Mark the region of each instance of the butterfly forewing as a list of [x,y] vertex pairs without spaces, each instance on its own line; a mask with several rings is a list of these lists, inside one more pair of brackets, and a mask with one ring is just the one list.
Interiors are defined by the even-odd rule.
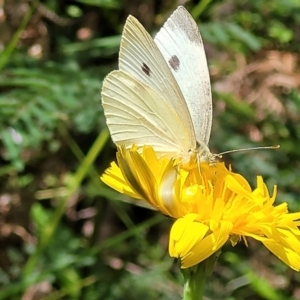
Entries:
[[154,41],[137,19],[131,16],[129,16],[124,27],[121,43],[121,47],[119,57],[119,69],[130,74],[139,81],[151,87],[155,92],[163,97],[174,109],[180,117],[182,123],[190,132],[192,144],[190,148],[194,148],[196,139],[195,137],[193,124],[184,98],[179,87],[166,62]]
[[198,142],[203,142],[207,145],[209,140],[212,121],[212,107],[211,90],[209,73],[203,43],[197,25],[191,16],[184,7],[179,7],[170,17],[159,31],[154,40],[168,65],[179,86],[187,104],[194,127],[196,137]]

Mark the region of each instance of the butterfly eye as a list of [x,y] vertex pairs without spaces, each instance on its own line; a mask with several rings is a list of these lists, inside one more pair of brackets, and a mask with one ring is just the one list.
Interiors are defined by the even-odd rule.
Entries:
[[169,64],[174,71],[177,71],[179,68],[180,62],[179,58],[175,55],[173,55],[169,61],[168,60]]
[[150,73],[151,71],[148,65],[144,63],[143,63],[142,67],[142,71],[148,76],[150,76]]

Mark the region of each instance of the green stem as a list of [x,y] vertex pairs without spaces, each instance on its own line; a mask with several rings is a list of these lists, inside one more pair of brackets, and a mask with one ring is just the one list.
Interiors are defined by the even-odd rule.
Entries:
[[216,252],[204,261],[193,267],[183,270],[182,271],[184,278],[184,285],[183,300],[202,300],[203,298],[206,280],[212,273],[213,271],[216,260],[220,252]]
[[184,286],[183,300],[202,300],[203,298],[204,289],[205,285],[206,277],[205,267],[203,263],[201,263],[196,266],[191,268],[190,268],[184,272],[185,281]]

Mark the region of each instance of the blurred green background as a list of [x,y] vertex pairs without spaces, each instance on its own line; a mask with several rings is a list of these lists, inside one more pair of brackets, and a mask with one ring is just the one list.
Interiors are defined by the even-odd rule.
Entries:
[[[212,82],[214,113],[210,149],[215,153],[232,149],[281,144],[280,150],[264,150],[226,155],[224,159],[235,171],[244,175],[255,188],[257,174],[263,176],[271,192],[274,184],[278,184],[277,204],[287,201],[291,212],[299,211],[300,171],[300,91],[299,43],[300,39],[300,0],[280,0],[158,1],[84,0],[70,1],[0,0],[0,281],[0,299],[88,299],[118,300],[123,299],[181,299],[183,279],[176,262],[168,256],[168,234],[172,221],[156,212],[126,203],[132,200],[113,191],[100,182],[99,177],[115,157],[115,148],[109,138],[101,105],[100,93],[102,80],[109,71],[117,68],[118,49],[123,25],[128,14],[136,16],[150,33],[155,33],[178,4],[183,4],[189,10],[199,25],[206,49]],[[300,275],[287,267],[257,242],[248,239],[249,247],[241,243],[234,248],[226,244],[207,287],[207,299],[300,299]]]

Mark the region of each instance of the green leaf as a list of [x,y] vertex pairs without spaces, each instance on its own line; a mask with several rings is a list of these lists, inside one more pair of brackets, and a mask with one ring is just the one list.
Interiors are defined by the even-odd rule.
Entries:
[[115,0],[75,0],[75,1],[83,4],[87,4],[89,5],[101,7],[108,8],[115,8],[119,9],[123,7],[123,3],[121,1]]

